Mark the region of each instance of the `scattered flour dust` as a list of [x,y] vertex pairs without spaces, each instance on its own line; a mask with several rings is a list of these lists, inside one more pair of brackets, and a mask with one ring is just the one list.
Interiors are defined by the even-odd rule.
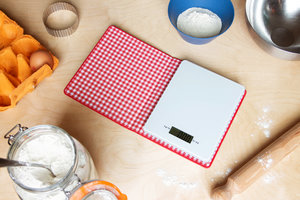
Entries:
[[267,174],[263,176],[263,181],[268,184],[269,184],[275,181],[276,177],[272,174],[271,173],[267,173]]
[[222,22],[220,18],[214,13],[210,10],[197,7],[193,7],[186,10],[179,15],[177,21],[177,28],[181,31],[191,36],[201,38],[205,38],[214,36],[220,33],[220,31],[222,27]]
[[264,158],[258,157],[257,162],[259,162],[263,168],[264,170],[268,170],[273,164],[273,160],[270,155],[265,156]]
[[181,188],[186,189],[195,189],[198,184],[196,183],[188,182],[181,180],[185,177],[178,178],[177,176],[167,174],[167,172],[161,169],[158,169],[156,172],[157,175],[162,178],[163,183],[168,186],[172,186],[177,185]]
[[[223,178],[225,178],[229,176],[232,171],[232,169],[230,168],[228,168],[224,171],[217,171],[215,174],[220,177],[221,176]],[[215,182],[215,178],[211,178],[211,182]],[[235,161],[235,163],[238,163],[238,161]]]
[[[262,110],[262,116],[261,116],[257,119],[255,123],[256,123],[261,130],[265,136],[265,137],[269,138],[271,134],[270,129],[272,122],[273,124],[272,118],[271,120],[268,116],[268,112],[269,114],[270,108],[267,106],[265,106]],[[249,135],[252,137],[255,135],[253,134]]]
[[273,170],[269,171],[262,177],[264,183],[268,184],[275,183],[276,181],[280,182],[280,179],[283,177],[281,173],[280,172],[272,171]]

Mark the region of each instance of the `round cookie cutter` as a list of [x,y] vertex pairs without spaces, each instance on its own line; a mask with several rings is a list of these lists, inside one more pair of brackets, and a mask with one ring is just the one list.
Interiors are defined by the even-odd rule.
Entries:
[[[76,31],[77,28],[79,24],[79,16],[76,8],[72,4],[64,2],[57,2],[52,4],[47,7],[43,14],[43,21],[45,26],[48,33],[55,37],[62,37],[69,36]],[[64,19],[68,19],[67,21]]]

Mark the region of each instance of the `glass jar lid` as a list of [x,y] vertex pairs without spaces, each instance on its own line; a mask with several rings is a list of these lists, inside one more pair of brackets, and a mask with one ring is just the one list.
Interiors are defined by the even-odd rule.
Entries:
[[95,180],[84,183],[76,188],[71,195],[69,199],[70,200],[127,200],[127,196],[126,195],[121,193],[121,192],[116,186],[111,183],[104,181],[98,180]]

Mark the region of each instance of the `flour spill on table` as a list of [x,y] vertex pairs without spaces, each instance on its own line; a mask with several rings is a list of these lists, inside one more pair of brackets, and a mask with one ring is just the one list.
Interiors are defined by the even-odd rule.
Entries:
[[[258,126],[261,131],[262,131],[265,136],[265,137],[269,138],[271,134],[270,129],[273,122],[272,119],[269,118],[270,107],[266,106],[264,107],[263,107],[262,111],[262,115],[259,117],[258,118],[255,122]],[[254,135],[255,134],[251,134],[252,138]]]
[[195,189],[198,184],[199,183],[189,182],[188,182],[184,180],[185,178],[181,176],[182,177],[176,177],[178,176],[168,174],[167,172],[161,169],[158,169],[156,172],[157,176],[161,177],[163,182],[166,186],[178,186],[183,189]]
[[269,184],[275,181],[276,177],[272,174],[271,173],[267,173],[267,174],[263,176],[263,181],[268,184]]
[[265,156],[264,158],[260,157],[257,158],[257,162],[259,162],[263,168],[264,170],[268,170],[272,165],[273,164],[273,160],[270,155]]
[[230,168],[228,168],[224,171],[218,171],[217,170],[216,175],[221,176],[224,178],[228,176],[232,171],[232,169]]
[[233,171],[231,170],[233,169],[229,168],[225,171],[225,175],[227,176]]
[[257,160],[258,163],[260,163],[264,170],[267,171],[265,175],[262,177],[264,182],[268,184],[271,183],[272,183],[277,179],[283,176],[277,172],[271,170],[271,166],[272,168],[274,164],[274,161],[270,155],[266,155],[262,158],[263,157],[258,157]]
[[269,112],[270,108],[268,107],[264,107],[263,110],[264,114],[265,113]]
[[[215,174],[217,177],[227,178],[231,173],[232,172],[232,168],[228,168],[224,171],[216,171]],[[215,182],[217,180],[215,178],[211,178],[210,180],[211,182]],[[238,161],[235,161],[236,164]]]
[[277,182],[280,182],[280,180],[283,176],[280,172],[276,171],[271,170],[273,171],[268,171],[262,178],[263,182],[267,184],[273,184]]

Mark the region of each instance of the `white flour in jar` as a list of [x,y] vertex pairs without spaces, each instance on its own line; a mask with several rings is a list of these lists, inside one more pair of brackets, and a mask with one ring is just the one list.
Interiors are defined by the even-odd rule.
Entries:
[[[56,183],[64,177],[72,167],[75,157],[72,146],[68,142],[64,136],[57,134],[41,134],[39,137],[33,138],[20,147],[19,151],[14,159],[24,161],[35,163],[50,165],[55,177],[51,176],[50,172],[45,169],[37,167],[17,167],[13,169],[14,174],[17,180],[27,187],[36,188],[44,188],[52,185]],[[66,196],[63,191],[58,190],[48,195],[46,199],[61,200],[65,200]],[[30,194],[23,190],[17,190],[18,192],[22,192],[22,198],[25,200],[40,199],[31,197]]]
[[216,35],[220,33],[222,26],[222,22],[220,18],[216,14],[211,11],[210,10],[197,7],[193,7],[186,10],[179,15],[177,21],[177,28],[184,33],[194,37],[203,38],[211,37]]
[[94,191],[93,195],[85,199],[88,200],[118,200],[114,194],[112,192],[104,190],[99,190],[95,192]]

